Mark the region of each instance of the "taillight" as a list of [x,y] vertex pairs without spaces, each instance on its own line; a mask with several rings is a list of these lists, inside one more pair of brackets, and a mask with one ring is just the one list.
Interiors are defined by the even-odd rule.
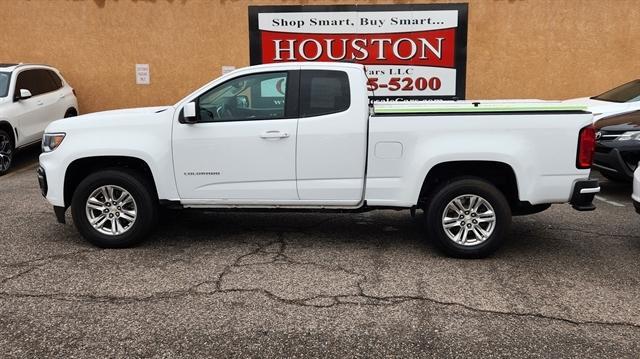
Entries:
[[75,89],[72,89],[73,95],[76,96],[76,92]]
[[595,129],[593,125],[589,125],[581,129],[579,133],[578,147],[576,164],[577,168],[582,169],[587,169],[591,167],[596,144],[595,139]]

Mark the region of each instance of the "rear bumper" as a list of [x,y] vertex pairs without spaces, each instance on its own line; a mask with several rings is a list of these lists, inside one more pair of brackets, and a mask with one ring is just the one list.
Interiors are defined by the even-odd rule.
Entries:
[[575,183],[572,196],[570,202],[573,208],[579,211],[588,211],[595,210],[595,205],[593,205],[593,200],[595,196],[600,190],[599,184],[597,180],[580,180]]

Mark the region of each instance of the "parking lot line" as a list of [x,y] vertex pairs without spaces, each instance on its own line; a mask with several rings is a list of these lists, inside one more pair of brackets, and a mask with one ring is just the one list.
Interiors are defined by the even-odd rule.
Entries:
[[595,198],[596,199],[603,202],[607,203],[613,206],[620,207],[625,207],[625,205],[614,201],[609,200],[603,197],[596,195]]

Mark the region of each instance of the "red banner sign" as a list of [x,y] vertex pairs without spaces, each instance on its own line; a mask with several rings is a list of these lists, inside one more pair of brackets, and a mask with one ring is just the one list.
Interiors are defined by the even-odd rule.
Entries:
[[455,29],[447,29],[419,32],[380,34],[302,34],[265,31],[261,32],[262,48],[262,63],[294,61],[329,61],[354,60],[360,63],[370,65],[409,65],[453,68],[455,64],[454,58],[455,52]]

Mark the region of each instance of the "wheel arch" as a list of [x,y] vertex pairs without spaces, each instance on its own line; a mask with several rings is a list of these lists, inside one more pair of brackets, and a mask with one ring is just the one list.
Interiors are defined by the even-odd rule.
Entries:
[[136,157],[128,156],[108,155],[110,156],[93,156],[76,159],[70,163],[65,172],[64,181],[64,191],[63,189],[65,207],[69,207],[72,201],[73,195],[78,186],[82,180],[91,174],[97,171],[107,169],[121,169],[134,172],[146,179],[151,186],[152,193],[157,200],[158,192],[155,178],[150,166],[145,160]]
[[1,120],[0,118],[0,129],[4,130],[9,133],[13,142],[15,148],[17,146],[17,142],[16,133],[14,128],[12,124],[6,120]]
[[455,178],[467,176],[483,179],[491,183],[499,189],[505,196],[512,207],[517,206],[520,202],[518,182],[515,172],[512,166],[504,162],[498,161],[472,160],[461,160],[459,161],[449,161],[439,163],[431,168],[424,178],[418,199],[418,205],[423,206],[436,189],[443,183]]
[[[65,117],[69,117],[78,116],[79,112],[78,111],[74,106],[70,106],[65,112]],[[71,116],[66,116],[69,115]]]

